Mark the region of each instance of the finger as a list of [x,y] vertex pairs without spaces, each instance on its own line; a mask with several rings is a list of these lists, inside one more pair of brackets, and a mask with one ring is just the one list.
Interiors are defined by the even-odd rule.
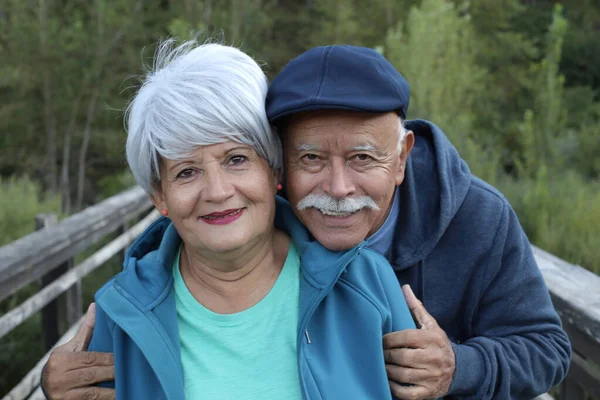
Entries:
[[69,353],[65,353],[57,354],[52,363],[62,365],[65,372],[68,371],[93,367],[101,367],[105,366],[112,367],[114,366],[114,353],[92,352],[83,351],[85,352]]
[[402,290],[408,306],[411,312],[417,323],[420,328],[429,329],[437,328],[438,325],[434,318],[428,313],[420,300],[416,298],[409,284],[402,286]]
[[83,399],[106,400],[115,400],[115,389],[110,388],[106,388],[94,386],[89,386],[91,387],[73,389],[69,391],[65,397],[65,400],[78,400]]
[[62,379],[66,382],[70,382],[77,385],[73,387],[83,388],[95,384],[103,382],[111,381],[115,379],[114,372],[114,367],[110,366],[100,366],[98,367],[90,367],[68,371],[64,373]]
[[95,303],[91,303],[88,309],[81,325],[78,331],[74,337],[63,345],[59,346],[55,349],[55,353],[70,352],[78,352],[87,350],[89,343],[91,339],[95,322]]
[[383,335],[383,345],[384,349],[407,348],[426,348],[431,336],[432,336],[430,332],[425,332],[421,330],[413,329],[409,329],[390,333]]
[[400,399],[407,400],[420,400],[424,399],[429,398],[429,391],[424,387],[416,385],[406,386],[401,385],[393,381],[389,381],[389,385],[393,396]]
[[428,350],[416,349],[405,349],[394,349],[384,350],[384,359],[387,364],[392,364],[397,366],[409,368],[426,369],[430,366],[432,356]]
[[386,364],[385,368],[387,373],[388,379],[397,383],[408,384],[419,384],[423,385],[426,381],[430,380],[430,373],[426,369],[414,368],[408,368],[395,365],[391,364]]

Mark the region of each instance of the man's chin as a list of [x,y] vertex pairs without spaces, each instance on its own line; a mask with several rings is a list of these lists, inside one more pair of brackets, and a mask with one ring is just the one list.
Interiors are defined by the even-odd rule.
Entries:
[[361,243],[364,239],[357,235],[355,231],[347,235],[342,232],[333,232],[329,230],[324,231],[319,231],[315,236],[314,232],[313,235],[320,244],[329,250],[334,251],[342,251],[350,249],[356,246]]
[[345,242],[336,241],[332,242],[324,243],[321,241],[319,241],[321,245],[329,250],[334,251],[345,251],[350,249],[356,246],[362,242],[361,240],[357,241]]

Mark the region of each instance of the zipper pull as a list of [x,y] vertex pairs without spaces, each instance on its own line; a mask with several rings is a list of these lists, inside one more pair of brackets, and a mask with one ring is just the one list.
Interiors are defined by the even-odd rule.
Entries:
[[309,335],[308,330],[305,330],[304,332],[307,342],[307,344],[311,344],[311,341]]

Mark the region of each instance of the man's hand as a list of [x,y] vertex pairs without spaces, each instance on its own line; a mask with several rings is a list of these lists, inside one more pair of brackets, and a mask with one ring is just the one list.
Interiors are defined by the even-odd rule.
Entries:
[[[445,333],[416,297],[408,285],[404,285],[402,289],[409,308],[420,329],[413,329],[389,333],[383,336],[383,343],[387,374],[392,394],[399,399],[414,400],[438,398],[446,395],[450,387],[455,369],[455,356],[450,341]],[[410,384],[410,386],[404,386],[399,383]]]
[[50,400],[69,400],[80,399],[115,400],[115,394],[113,389],[90,386],[100,382],[114,380],[114,361],[112,353],[89,352],[86,351],[92,336],[95,320],[95,306],[93,302],[89,307],[83,322],[77,334],[68,342],[56,348],[51,354],[43,372],[42,383],[44,389]]

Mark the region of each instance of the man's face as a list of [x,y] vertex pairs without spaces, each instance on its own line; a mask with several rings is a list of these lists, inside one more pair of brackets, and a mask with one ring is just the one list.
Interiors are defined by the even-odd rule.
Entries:
[[387,216],[396,186],[403,182],[405,161],[415,139],[410,131],[406,138],[401,152],[398,147],[399,120],[396,113],[377,114],[338,110],[298,113],[292,116],[283,135],[286,184],[288,197],[298,217],[322,245],[331,250],[343,250],[353,247],[378,230]]

